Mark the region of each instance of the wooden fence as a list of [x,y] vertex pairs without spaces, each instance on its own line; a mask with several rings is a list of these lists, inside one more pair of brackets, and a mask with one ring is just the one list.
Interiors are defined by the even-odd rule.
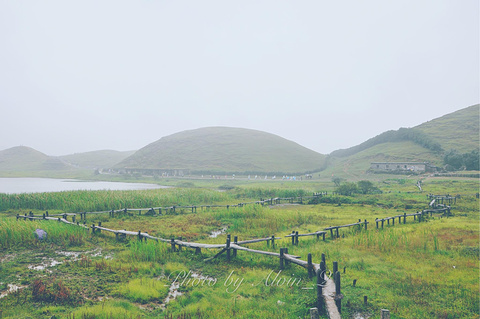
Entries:
[[[310,278],[315,277],[317,311],[326,312],[329,318],[340,318],[342,296],[341,291],[341,277],[338,267],[338,263],[334,260],[331,272],[332,276],[328,278],[325,254],[321,254],[321,263],[313,263],[311,254],[309,253],[306,260],[302,260],[300,256],[290,255],[286,247],[280,248],[279,253],[248,248],[241,245],[265,241],[274,248],[276,241],[282,238],[273,236],[271,237],[238,241],[238,237],[234,236],[233,244],[229,233],[226,237],[226,242],[222,244],[209,244],[183,241],[181,237],[168,239],[152,236],[146,232],[110,229],[102,226],[100,221],[97,225],[86,226],[85,222],[81,223],[75,220],[76,214],[69,213],[52,215],[48,216],[48,212],[40,216],[34,216],[32,212],[23,216],[16,214],[16,219],[43,220],[52,220],[82,227],[87,230],[91,230],[93,234],[104,231],[114,233],[117,240],[121,237],[134,236],[141,241],[153,240],[171,245],[171,252],[180,251],[183,247],[195,249],[195,254],[200,254],[202,249],[220,249],[220,251],[212,257],[205,259],[207,261],[226,253],[227,260],[237,256],[237,251],[244,251],[279,258],[279,266],[281,270],[290,263],[300,266],[306,269]],[[360,221],[356,223],[328,227],[314,233],[300,234],[296,230],[284,237],[291,237],[293,245],[298,245],[299,237],[308,236],[316,236],[318,241],[321,235],[325,241],[326,230],[330,231],[331,239],[339,238],[339,228],[356,227],[360,230],[367,230],[368,220]],[[437,209],[433,208],[416,213],[399,215],[376,220],[376,228],[381,223],[382,229],[385,221],[394,223],[397,217],[400,225],[402,217],[404,225],[408,216],[419,217],[419,223],[423,220],[425,214],[451,211],[449,206]],[[274,198],[251,203],[268,203],[272,205],[288,199]],[[89,213],[109,213],[113,217],[115,212],[128,210],[124,209],[117,211],[93,212]],[[242,207],[237,205],[215,205],[215,207],[224,207],[228,208],[233,206]],[[145,209],[131,209],[129,211],[141,211]],[[189,208],[193,207],[192,212],[196,206],[179,206]],[[71,215],[72,221],[66,220]],[[306,198],[301,196],[300,201]],[[200,207],[213,207],[206,205]]]

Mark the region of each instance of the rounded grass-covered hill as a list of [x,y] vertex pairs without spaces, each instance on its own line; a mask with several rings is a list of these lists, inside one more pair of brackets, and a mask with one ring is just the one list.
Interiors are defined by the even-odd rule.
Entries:
[[279,136],[261,131],[241,128],[221,127],[208,127],[192,130],[184,131],[164,137],[144,147],[115,166],[119,169],[163,169],[167,170],[176,169],[186,170],[193,174],[198,173],[208,173],[217,174],[228,173],[249,174],[262,173],[285,174],[298,174],[314,172],[323,169],[325,162],[325,156]]

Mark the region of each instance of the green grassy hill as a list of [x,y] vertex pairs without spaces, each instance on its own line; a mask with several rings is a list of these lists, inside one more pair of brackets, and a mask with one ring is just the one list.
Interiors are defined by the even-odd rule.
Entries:
[[72,165],[82,168],[94,169],[97,168],[109,168],[120,162],[135,153],[135,151],[124,151],[124,152],[112,150],[102,150],[98,151],[94,151],[82,153],[77,153],[59,157],[64,161],[69,163]]
[[49,156],[31,148],[23,146],[20,146],[0,151],[0,176],[17,176],[21,175],[26,176],[36,176],[49,175],[53,172],[64,174],[75,169],[57,157],[53,157]]
[[418,130],[424,133],[434,140],[438,142],[446,152],[451,149],[455,149],[463,153],[472,151],[479,148],[480,142],[479,138],[480,122],[480,105],[477,104],[446,115],[415,127]]
[[328,169],[321,173],[325,175],[330,174],[342,175],[346,177],[358,176],[367,172],[371,162],[381,162],[385,161],[392,162],[428,162],[437,166],[443,166],[443,156],[446,151],[454,149],[464,153],[479,149],[479,132],[480,128],[479,105],[477,104],[460,110],[411,128],[402,128],[396,131],[387,131],[356,146],[332,152],[328,158]]
[[303,173],[321,170],[324,165],[325,156],[276,135],[254,130],[239,128],[217,127],[209,127],[177,133],[163,138],[146,146],[116,166],[117,168],[158,169],[180,169],[189,170],[194,173],[255,173],[289,174],[298,173]]

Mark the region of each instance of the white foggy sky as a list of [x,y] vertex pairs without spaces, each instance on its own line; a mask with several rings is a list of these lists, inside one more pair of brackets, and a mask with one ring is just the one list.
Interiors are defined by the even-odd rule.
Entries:
[[32,147],[49,155],[61,155],[103,149],[128,150],[138,149],[165,136],[185,130],[211,126],[227,126],[249,128],[273,133],[324,154],[340,148],[351,147],[387,130],[414,126],[479,102],[479,0],[315,1],[12,1],[0,0],[0,150],[20,145]]

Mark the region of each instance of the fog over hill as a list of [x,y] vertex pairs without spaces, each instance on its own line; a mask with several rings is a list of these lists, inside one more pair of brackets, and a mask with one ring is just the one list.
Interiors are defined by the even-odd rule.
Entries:
[[312,172],[321,170],[325,162],[325,156],[276,135],[260,131],[240,128],[220,127],[209,127],[193,130],[184,131],[164,137],[150,144],[139,150],[134,154],[114,167],[118,168],[141,169],[177,169],[188,170],[192,172],[219,173],[283,173],[287,174]]
[[98,168],[114,168],[118,170],[184,170],[191,173],[236,174],[244,173],[253,174],[261,173],[272,174],[299,174],[322,171],[326,168],[325,174],[347,171],[361,173],[368,169],[370,162],[381,161],[427,161],[442,167],[444,154],[453,148],[462,153],[474,151],[479,149],[480,106],[477,104],[437,118],[412,128],[404,128],[385,132],[351,148],[334,151],[328,155],[319,154],[294,142],[270,133],[250,129],[226,127],[210,127],[179,132],[162,138],[136,151],[121,152],[112,150],[105,150],[79,153],[56,157],[50,156],[26,146],[19,146],[0,151],[0,175],[5,176],[34,176],[56,174],[56,176],[70,176],[77,171],[91,171]]

